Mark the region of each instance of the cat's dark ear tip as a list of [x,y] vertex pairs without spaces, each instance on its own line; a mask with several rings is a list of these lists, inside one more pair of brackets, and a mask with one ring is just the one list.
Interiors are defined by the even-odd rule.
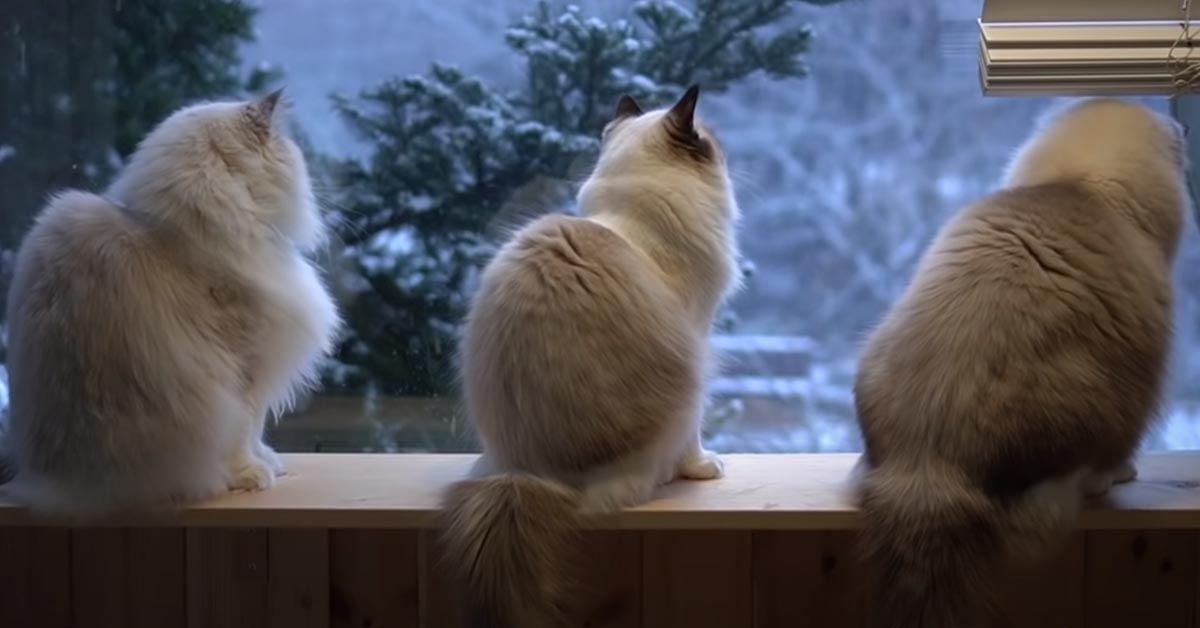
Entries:
[[679,126],[686,127],[691,127],[694,122],[694,117],[700,88],[698,84],[692,84],[678,101],[670,110],[669,115],[673,122]]
[[283,94],[285,90],[285,86],[282,86],[270,92],[252,104],[264,118],[270,118],[276,110],[281,100]]
[[268,105],[273,110],[279,102],[285,90],[286,86],[281,86],[268,94],[263,98],[263,102]]
[[617,118],[636,116],[642,115],[643,110],[634,98],[628,94],[623,94],[619,97],[615,114]]

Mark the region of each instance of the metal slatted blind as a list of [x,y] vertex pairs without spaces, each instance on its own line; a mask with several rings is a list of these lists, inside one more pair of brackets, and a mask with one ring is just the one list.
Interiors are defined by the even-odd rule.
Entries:
[[[1191,10],[1192,23],[1185,36],[1183,0],[1061,0],[1052,3],[1044,0],[986,0],[979,23],[980,47],[980,75],[985,93],[992,95],[1030,95],[1175,94],[1184,69],[1200,62],[1200,51],[1190,45],[1200,45],[1200,0]],[[1200,82],[1191,86],[1200,91]]]

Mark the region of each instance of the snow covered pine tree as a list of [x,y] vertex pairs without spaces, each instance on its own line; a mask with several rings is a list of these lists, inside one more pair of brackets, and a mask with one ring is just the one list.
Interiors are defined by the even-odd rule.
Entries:
[[334,280],[342,295],[349,331],[325,380],[333,391],[435,396],[451,389],[456,337],[473,279],[505,231],[537,213],[568,208],[574,180],[582,178],[598,146],[598,135],[621,93],[630,93],[644,103],[664,103],[695,82],[709,92],[721,90],[760,71],[776,79],[797,78],[807,74],[801,56],[808,48],[812,32],[789,16],[798,4],[831,4],[833,0],[698,0],[691,10],[668,0],[644,0],[633,5],[631,20],[602,21],[570,5],[558,12],[545,1],[506,31],[507,45],[526,62],[527,81],[518,93],[501,93],[451,67],[436,64],[427,75],[390,80],[363,92],[357,99],[335,98],[342,117],[371,145],[368,159],[337,162],[333,174],[341,252]]

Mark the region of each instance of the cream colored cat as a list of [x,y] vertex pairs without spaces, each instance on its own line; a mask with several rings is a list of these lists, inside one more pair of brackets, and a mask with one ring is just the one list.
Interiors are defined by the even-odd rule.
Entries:
[[565,556],[580,513],[606,513],[647,500],[654,487],[680,476],[698,479],[717,478],[723,470],[717,457],[701,448],[699,430],[709,360],[707,344],[716,309],[734,285],[737,254],[733,231],[739,214],[721,150],[712,135],[693,119],[699,90],[693,86],[672,109],[643,112],[631,98],[624,96],[604,134],[599,162],[578,195],[583,218],[547,215],[518,232],[488,266],[468,317],[463,346],[463,382],[468,411],[485,447],[472,479],[457,485],[447,494],[444,513],[446,558],[462,586],[473,625],[530,628],[552,625],[563,593]]
[[315,382],[317,361],[329,352],[339,317],[316,271],[303,255],[323,241],[325,231],[315,206],[303,157],[283,131],[277,92],[257,102],[200,104],[175,113],[148,135],[104,197],[72,190],[53,197],[20,247],[8,303],[8,365],[11,389],[10,423],[6,442],[17,476],[3,493],[40,510],[83,516],[202,499],[230,489],[265,489],[283,469],[278,456],[260,440],[267,414],[285,409],[297,391]]
[[1154,417],[1163,384],[1171,336],[1171,269],[1187,207],[1183,135],[1175,122],[1135,104],[1102,98],[1075,104],[1051,117],[1014,157],[1003,190],[963,210],[945,226],[922,259],[912,284],[871,337],[861,358],[855,390],[858,415],[866,445],[859,486],[865,518],[865,550],[879,572],[872,610],[873,628],[965,628],[981,626],[996,610],[992,591],[996,572],[1005,559],[1043,553],[1071,529],[1084,493],[1104,493],[1112,482],[1133,479],[1131,459]]

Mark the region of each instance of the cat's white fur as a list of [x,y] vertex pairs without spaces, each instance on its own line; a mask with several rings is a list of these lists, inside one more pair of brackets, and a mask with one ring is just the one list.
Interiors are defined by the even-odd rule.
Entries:
[[54,196],[21,245],[9,299],[8,338],[11,403],[7,446],[17,477],[2,492],[38,510],[77,516],[99,515],[119,510],[158,507],[211,497],[229,489],[268,489],[283,470],[279,457],[261,440],[267,414],[284,411],[298,392],[316,382],[316,365],[331,349],[340,318],[314,266],[304,257],[326,237],[301,152],[283,130],[277,93],[255,102],[201,104],[177,111],[146,137],[109,190],[102,196],[72,190]]
[[547,215],[518,232],[486,269],[468,318],[463,345],[463,384],[468,412],[485,446],[471,480],[456,485],[447,495],[444,517],[447,562],[453,564],[474,620],[491,626],[551,626],[563,579],[558,572],[581,514],[609,512],[647,500],[655,487],[679,476],[704,480],[722,475],[720,459],[700,446],[700,421],[709,366],[708,341],[717,307],[736,284],[735,226],[739,212],[717,140],[693,120],[697,91],[693,88],[674,108],[644,113],[628,98],[606,131],[599,162],[577,196],[583,218]]

